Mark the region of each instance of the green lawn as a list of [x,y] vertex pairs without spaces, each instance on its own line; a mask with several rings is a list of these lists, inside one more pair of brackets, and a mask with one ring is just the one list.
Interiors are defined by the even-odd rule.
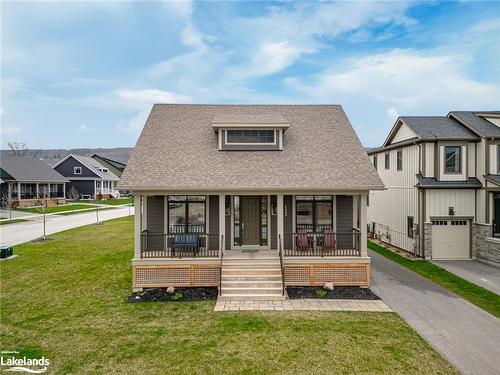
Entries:
[[401,256],[368,240],[368,247],[379,254],[384,256],[425,277],[458,295],[497,317],[500,318],[500,296],[460,277],[430,262],[423,260],[411,260]]
[[[80,210],[87,209],[95,207],[93,204],[86,204],[79,203],[75,204],[71,204],[54,206],[55,207],[49,207],[46,209],[46,213],[56,213],[63,212]],[[42,210],[39,208],[30,207],[32,208],[21,208],[15,209],[18,211],[34,213],[41,213]]]
[[96,202],[97,203],[109,205],[122,205],[131,204],[133,203],[133,199],[130,197],[125,197],[127,198],[112,199],[108,200],[104,200]]
[[[58,213],[56,214],[59,216],[67,216],[75,214],[81,214],[83,212],[77,210],[75,211],[69,211]],[[113,207],[99,207],[99,212],[106,210],[115,209],[117,208],[115,207],[111,206]],[[83,211],[84,214],[85,213],[94,212],[95,214],[95,206],[93,211]]]
[[456,370],[443,359],[398,316],[392,313],[332,312],[261,312],[213,313],[215,302],[148,303],[132,304],[123,302],[131,291],[131,271],[133,220],[129,217],[67,231],[51,236],[52,240],[16,246],[17,259],[0,263],[0,303],[2,310],[1,350],[19,350],[21,355],[44,356],[50,359],[49,373],[102,374],[270,374],[457,374]]
[[10,220],[0,221],[0,225],[4,225],[16,223],[28,221],[29,220],[23,219],[12,219]]

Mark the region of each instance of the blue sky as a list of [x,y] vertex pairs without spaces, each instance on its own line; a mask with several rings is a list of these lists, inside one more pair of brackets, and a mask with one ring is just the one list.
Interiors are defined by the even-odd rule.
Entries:
[[2,1],[1,6],[1,80],[1,147],[5,149],[7,141],[23,141],[33,148],[117,147],[134,145],[152,104],[158,102],[213,103],[335,103],[343,106],[363,143],[367,146],[379,146],[398,115],[446,115],[449,110],[500,110],[500,2],[461,1],[457,2],[258,2],[122,1],[52,2]]

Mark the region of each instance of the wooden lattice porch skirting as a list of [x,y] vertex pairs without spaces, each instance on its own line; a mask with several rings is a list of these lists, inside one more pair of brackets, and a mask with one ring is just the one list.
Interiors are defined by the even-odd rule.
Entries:
[[208,264],[188,264],[184,265],[164,265],[142,266],[132,266],[133,276],[133,288],[145,288],[166,287],[170,286],[179,287],[214,286],[219,286],[220,265]]
[[351,264],[347,263],[314,263],[312,264],[301,264],[285,265],[285,284],[289,286],[321,286],[328,282],[333,282],[334,285],[351,286],[370,286],[370,264],[356,263]]

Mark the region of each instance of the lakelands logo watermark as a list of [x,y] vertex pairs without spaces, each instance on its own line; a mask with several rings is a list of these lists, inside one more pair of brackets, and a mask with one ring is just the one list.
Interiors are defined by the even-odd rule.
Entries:
[[50,363],[49,359],[43,356],[40,358],[32,358],[25,356],[21,357],[19,351],[1,351],[0,360],[1,372],[23,372],[35,374],[38,374],[46,372]]

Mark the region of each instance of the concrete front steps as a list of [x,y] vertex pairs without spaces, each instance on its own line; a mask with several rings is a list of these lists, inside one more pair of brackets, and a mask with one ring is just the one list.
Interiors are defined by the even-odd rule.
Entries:
[[282,294],[282,278],[279,258],[277,254],[266,252],[263,255],[257,254],[250,255],[241,253],[225,257],[222,264],[221,293],[220,299],[251,300],[282,300],[286,298]]

